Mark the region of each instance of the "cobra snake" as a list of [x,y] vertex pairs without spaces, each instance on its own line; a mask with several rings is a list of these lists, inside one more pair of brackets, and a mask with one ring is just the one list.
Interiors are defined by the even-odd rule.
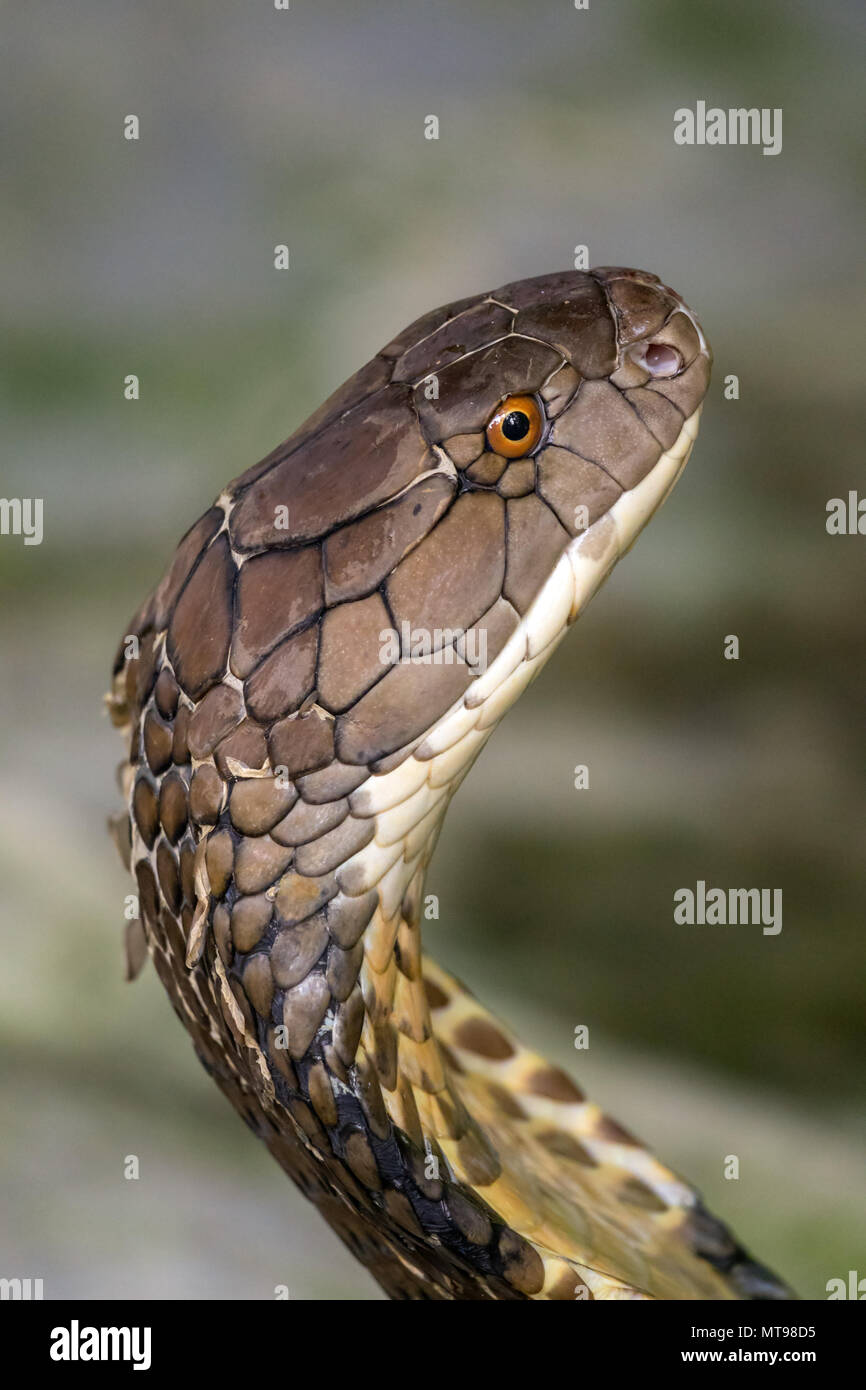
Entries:
[[606,267],[521,280],[425,313],[354,374],[284,443],[233,481],[184,536],[162,581],[128,626],[116,659],[108,710],[129,744],[119,777],[128,809],[111,826],[137,884],[140,917],[126,927],[127,974],[134,977],[148,954],[207,1071],[296,1184],[391,1297],[417,1299],[762,1299],[794,1296],[703,1207],[699,1195],[553,1066],[525,1046],[420,949],[425,876],[449,801],[506,711],[539,672],[598,587],[672,489],[692,451],[712,358],[697,318],[675,292],[649,272]]

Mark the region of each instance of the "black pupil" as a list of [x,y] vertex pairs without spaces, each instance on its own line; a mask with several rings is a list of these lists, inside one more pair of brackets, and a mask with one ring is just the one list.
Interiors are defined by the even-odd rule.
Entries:
[[515,442],[524,439],[530,430],[530,422],[526,412],[516,410],[508,413],[502,422],[501,428],[503,436],[510,441]]

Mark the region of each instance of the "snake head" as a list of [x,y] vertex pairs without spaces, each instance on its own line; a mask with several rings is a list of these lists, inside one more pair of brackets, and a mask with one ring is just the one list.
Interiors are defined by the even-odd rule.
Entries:
[[[266,741],[271,760],[300,776],[319,772],[333,759],[352,768],[372,765],[411,744],[462,697],[508,644],[534,651],[563,633],[669,491],[688,457],[709,375],[710,354],[695,318],[674,291],[644,272],[611,268],[590,272],[573,271],[524,280],[435,309],[409,326],[337,390],[289,439],[227,486],[209,512],[187,533],[165,578],[129,629],[157,646],[162,642],[184,697],[196,703],[228,682],[246,713],[253,750],[243,755],[260,767]],[[126,693],[117,696],[116,718],[127,721]],[[416,638],[431,660],[416,663]]]
[[649,272],[605,267],[594,272],[565,272],[517,282],[453,308],[451,316],[428,333],[430,315],[398,338],[395,351],[414,338],[396,361],[393,380],[410,381],[424,436],[460,471],[462,489],[494,489],[507,499],[537,493],[572,537],[598,519],[621,493],[639,485],[678,439],[686,422],[696,416],[709,382],[710,354],[700,326],[678,295]]
[[478,591],[493,590],[501,573],[503,598],[523,617],[566,551],[575,569],[577,595],[569,617],[574,617],[668,494],[690,453],[710,373],[711,355],[699,323],[675,291],[647,272],[609,266],[591,272],[569,271],[516,282],[420,319],[383,351],[395,359],[391,381],[408,384],[424,438],[444,466],[454,469],[458,479],[457,507],[469,515],[473,495],[476,523],[459,558],[464,572],[475,565]]

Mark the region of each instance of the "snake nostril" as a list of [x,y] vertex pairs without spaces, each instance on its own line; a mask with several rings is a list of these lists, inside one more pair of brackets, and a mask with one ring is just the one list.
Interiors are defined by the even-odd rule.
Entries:
[[683,361],[679,352],[669,345],[660,343],[649,343],[642,348],[637,358],[652,377],[671,377],[681,370]]

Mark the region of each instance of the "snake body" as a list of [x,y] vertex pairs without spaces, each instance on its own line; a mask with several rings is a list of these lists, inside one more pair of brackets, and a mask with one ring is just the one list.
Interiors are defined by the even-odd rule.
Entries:
[[709,376],[711,355],[696,319],[677,294],[648,273],[605,267],[528,279],[430,311],[388,344],[268,457],[231,482],[182,539],[165,577],[128,626],[115,663],[109,710],[129,743],[120,778],[129,811],[113,823],[118,844],[137,881],[140,917],[126,932],[130,976],[148,954],[205,1067],[272,1154],[391,1297],[447,1299],[788,1298],[790,1292],[705,1211],[696,1193],[420,952],[425,874],[449,800],[508,708],[539,671],[599,585],[670,490],[689,457]]

